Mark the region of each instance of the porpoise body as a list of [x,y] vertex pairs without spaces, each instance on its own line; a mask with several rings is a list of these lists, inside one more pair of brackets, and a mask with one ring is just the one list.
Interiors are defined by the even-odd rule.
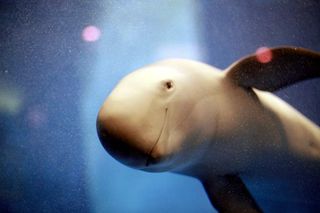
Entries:
[[[169,171],[198,178],[203,184],[211,202],[217,210],[224,212],[260,212],[261,210],[240,177],[276,180],[288,180],[295,184],[304,180],[307,185],[320,184],[320,131],[319,127],[287,103],[271,93],[284,87],[306,79],[320,77],[320,55],[314,51],[293,47],[271,48],[272,58],[268,63],[258,61],[256,55],[248,56],[236,62],[222,72],[218,68],[196,61],[181,59],[171,59],[155,63],[134,71],[122,79],[110,94],[100,109],[97,120],[97,129],[100,140],[105,149],[116,159],[128,166],[150,172],[160,172]],[[319,197],[314,199],[320,201]]]

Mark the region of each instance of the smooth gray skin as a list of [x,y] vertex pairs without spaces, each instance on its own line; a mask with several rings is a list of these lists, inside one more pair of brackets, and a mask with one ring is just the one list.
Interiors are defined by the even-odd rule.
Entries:
[[221,212],[257,212],[261,211],[239,176],[252,178],[289,181],[310,180],[312,186],[320,182],[320,128],[286,103],[267,91],[274,91],[304,79],[320,77],[320,55],[312,51],[293,47],[272,48],[272,60],[268,63],[260,63],[254,54],[236,62],[223,72],[209,65],[189,60],[175,59],[163,61],[141,68],[122,79],[103,104],[97,117],[97,129],[100,140],[104,147],[114,158],[131,167],[151,172],[170,171],[199,178],[203,184],[212,204]]

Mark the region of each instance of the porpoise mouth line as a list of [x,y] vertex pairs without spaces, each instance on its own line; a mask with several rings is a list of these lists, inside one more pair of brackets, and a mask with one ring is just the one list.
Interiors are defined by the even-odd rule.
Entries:
[[161,130],[159,135],[156,141],[149,152],[148,155],[146,163],[146,166],[149,166],[150,161],[151,157],[151,155],[156,146],[160,140],[161,137],[164,131],[166,124],[167,120],[168,108],[166,108],[165,111],[165,115],[164,122],[163,122]]

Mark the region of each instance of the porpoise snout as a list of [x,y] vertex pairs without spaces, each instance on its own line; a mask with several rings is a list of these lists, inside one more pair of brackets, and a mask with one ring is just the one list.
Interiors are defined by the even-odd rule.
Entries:
[[138,133],[135,129],[135,127],[130,125],[125,118],[126,116],[125,114],[121,115],[117,114],[114,114],[107,109],[109,108],[102,107],[98,115],[96,125],[98,134],[100,141],[107,152],[117,160],[126,165],[130,167],[139,168],[145,167],[147,163],[148,158],[149,150],[143,146],[142,139],[138,137]]

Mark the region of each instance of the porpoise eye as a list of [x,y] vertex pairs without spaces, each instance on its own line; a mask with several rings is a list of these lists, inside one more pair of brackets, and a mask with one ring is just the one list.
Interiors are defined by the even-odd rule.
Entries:
[[169,90],[173,89],[174,85],[172,80],[168,80],[164,81],[164,87],[168,90]]

